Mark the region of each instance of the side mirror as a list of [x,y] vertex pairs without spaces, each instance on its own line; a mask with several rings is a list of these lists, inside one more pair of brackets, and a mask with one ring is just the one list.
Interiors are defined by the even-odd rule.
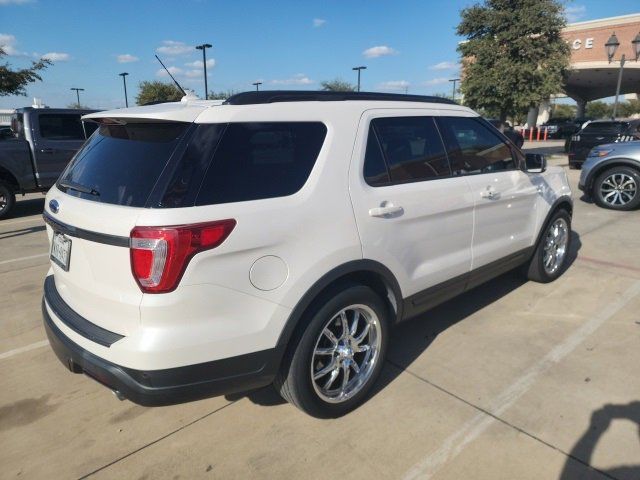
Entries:
[[531,173],[541,173],[545,171],[547,167],[547,163],[545,155],[541,154],[530,153],[526,153],[525,158],[525,171]]

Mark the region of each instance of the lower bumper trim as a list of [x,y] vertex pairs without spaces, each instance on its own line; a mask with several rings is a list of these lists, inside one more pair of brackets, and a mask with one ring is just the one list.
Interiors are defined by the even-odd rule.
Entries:
[[120,393],[132,402],[146,406],[156,406],[180,403],[213,396],[242,392],[265,386],[271,383],[277,372],[283,352],[282,348],[275,348],[210,362],[161,370],[136,370],[117,365],[99,357],[84,349],[67,337],[55,324],[49,315],[43,299],[42,310],[45,330],[53,351],[64,366],[74,373],[83,373],[111,389]]

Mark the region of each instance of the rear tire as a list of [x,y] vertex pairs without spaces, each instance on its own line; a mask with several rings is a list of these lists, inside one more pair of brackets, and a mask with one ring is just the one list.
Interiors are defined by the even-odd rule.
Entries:
[[4,182],[0,182],[0,219],[4,218],[9,215],[15,204],[15,194],[10,186]]
[[379,296],[367,286],[355,285],[336,291],[321,298],[302,320],[307,326],[292,339],[281,369],[273,384],[283,398],[310,415],[319,418],[335,418],[345,414],[362,404],[379,376],[384,362],[388,340],[389,310]]
[[622,166],[616,166],[604,172],[598,176],[593,185],[592,196],[596,204],[601,207],[614,210],[625,211],[636,209],[640,204],[640,172],[632,167]]
[[535,250],[534,254],[526,268],[526,274],[528,279],[541,283],[548,283],[553,281],[561,275],[566,268],[567,260],[571,243],[571,216],[565,209],[558,209],[551,217],[545,225]]

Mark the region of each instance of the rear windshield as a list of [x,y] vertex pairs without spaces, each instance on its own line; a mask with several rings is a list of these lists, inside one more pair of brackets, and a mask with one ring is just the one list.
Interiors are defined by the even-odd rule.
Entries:
[[616,135],[624,132],[627,128],[629,124],[626,122],[592,122],[587,125],[583,131],[585,133],[613,134]]
[[145,206],[148,198],[166,165],[190,124],[176,123],[132,123],[124,125],[101,125],[77,154],[60,178],[57,184],[58,188],[70,195],[103,203],[139,207]]

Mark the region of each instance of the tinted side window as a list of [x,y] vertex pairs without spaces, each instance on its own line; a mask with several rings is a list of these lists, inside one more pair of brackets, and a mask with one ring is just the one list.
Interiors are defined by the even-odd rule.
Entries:
[[217,204],[286,196],[297,192],[305,183],[314,165],[323,144],[327,130],[324,124],[317,122],[267,122],[263,123],[230,123],[221,138],[201,186],[195,205]]
[[475,118],[463,117],[441,117],[437,120],[443,134],[452,169],[454,175],[485,173],[515,169],[516,165],[512,152],[508,145],[497,135]]
[[84,132],[80,118],[80,115],[72,114],[41,114],[39,117],[39,128],[41,137],[53,140],[85,140]]
[[424,180],[451,175],[448,160],[437,129],[432,117],[392,117],[374,119],[372,123],[382,148],[389,171],[391,182],[396,183]]
[[364,175],[366,183],[372,186],[382,186],[389,183],[390,179],[386,163],[385,162],[377,136],[372,123],[369,129],[364,165]]

